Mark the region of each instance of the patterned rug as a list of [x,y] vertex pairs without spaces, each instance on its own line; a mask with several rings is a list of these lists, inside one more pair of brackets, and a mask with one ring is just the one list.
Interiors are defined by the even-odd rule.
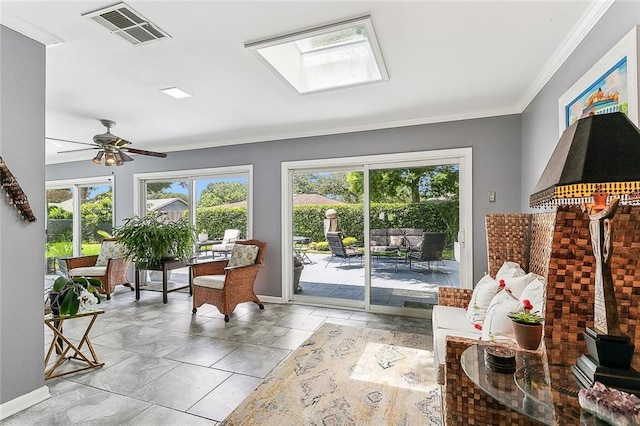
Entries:
[[255,425],[442,425],[439,386],[435,383],[433,371],[433,355],[430,336],[328,324],[324,324],[265,379],[262,384],[220,424],[230,426]]

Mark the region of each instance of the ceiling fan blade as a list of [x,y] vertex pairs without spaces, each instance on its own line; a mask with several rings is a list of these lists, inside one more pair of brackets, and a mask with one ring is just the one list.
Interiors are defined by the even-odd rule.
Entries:
[[94,144],[92,143],[81,142],[63,139],[54,138],[48,137],[47,137],[44,139],[55,141],[70,143],[87,145],[94,146]]
[[93,150],[100,149],[99,147],[95,147],[91,148],[83,148],[72,150],[59,151],[56,153],[69,153],[83,151]]
[[125,152],[129,152],[135,154],[145,155],[150,156],[162,158],[166,158],[168,154],[164,153],[151,151],[138,149],[129,147],[121,148],[121,150]]
[[113,145],[119,148],[122,148],[130,144],[130,142],[121,138],[118,138],[111,142],[111,145]]

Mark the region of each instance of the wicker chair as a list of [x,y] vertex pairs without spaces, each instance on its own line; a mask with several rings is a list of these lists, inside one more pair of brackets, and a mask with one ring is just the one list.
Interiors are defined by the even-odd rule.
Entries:
[[107,300],[110,300],[111,296],[117,285],[125,285],[134,291],[134,287],[128,280],[127,275],[127,271],[130,261],[123,257],[123,252],[116,239],[106,239],[102,241],[100,254],[62,259],[66,265],[66,273],[71,277],[77,277],[81,276],[90,277],[98,279],[102,282],[103,288],[98,290],[107,296]]
[[[593,327],[594,285],[593,271],[595,262],[592,252],[589,231],[589,216],[576,209],[561,208],[551,213],[527,214],[492,214],[486,216],[486,224],[489,274],[494,275],[506,259],[517,262],[526,270],[542,275],[547,280],[544,334],[545,341],[560,342],[574,342],[583,340],[582,333],[586,327]],[[451,425],[474,425],[481,419],[488,424],[530,425],[536,423],[509,409],[476,387],[461,369],[460,356],[467,347],[478,342],[474,340],[449,336],[446,343],[445,383],[443,387],[445,423]],[[615,218],[615,228],[612,259],[612,272],[614,279],[621,331],[630,336],[636,347],[637,352],[640,348],[640,329],[637,325],[640,309],[640,271],[637,260],[640,256],[640,207],[625,206],[620,208]],[[439,304],[466,308],[473,290],[440,287],[439,291]],[[564,396],[554,391],[553,398],[562,400]],[[637,368],[637,357],[633,366]]]
[[229,262],[233,260],[233,252],[230,259],[224,259],[208,262],[192,264],[191,269],[191,277],[193,285],[193,314],[197,313],[197,308],[206,303],[215,305],[224,316],[225,322],[229,322],[229,317],[239,303],[248,302],[254,302],[263,310],[264,306],[255,294],[253,288],[256,277],[263,264],[267,243],[256,240],[235,241],[235,245],[252,245],[258,247],[258,252],[254,264],[245,266],[228,267]]

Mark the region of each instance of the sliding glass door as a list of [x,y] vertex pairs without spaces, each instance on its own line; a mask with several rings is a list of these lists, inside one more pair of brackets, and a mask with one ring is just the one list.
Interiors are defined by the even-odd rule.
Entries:
[[436,302],[439,286],[460,287],[462,282],[470,282],[471,270],[471,258],[466,247],[457,240],[459,235],[470,235],[471,149],[451,150],[283,163],[283,190],[285,201],[283,244],[286,255],[283,264],[283,295],[294,302],[327,304],[390,313],[407,313],[420,316]]

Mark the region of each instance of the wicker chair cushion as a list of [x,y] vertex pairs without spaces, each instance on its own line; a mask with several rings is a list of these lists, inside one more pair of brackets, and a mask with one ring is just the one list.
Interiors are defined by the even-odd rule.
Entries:
[[437,328],[448,329],[472,332],[479,332],[479,330],[465,318],[466,312],[465,308],[460,308],[448,306],[434,305],[432,313],[432,323],[435,329]]
[[444,384],[444,369],[446,361],[446,340],[447,336],[462,337],[475,340],[481,339],[481,332],[474,329],[472,332],[468,331],[462,331],[450,329],[436,329],[434,336],[434,367],[436,371],[436,379],[438,384]]
[[106,266],[93,266],[89,267],[82,267],[74,268],[68,271],[69,276],[76,277],[84,276],[91,277],[101,276],[105,275],[106,271]]
[[482,341],[489,341],[501,340],[509,338],[514,340],[515,338],[511,320],[507,315],[522,310],[522,304],[519,299],[515,297],[508,291],[500,291],[494,298],[489,306],[485,320],[482,327]]
[[493,298],[497,293],[500,290],[499,283],[490,276],[486,275],[476,284],[470,301],[466,311],[466,317],[469,322],[473,324],[482,324],[485,319],[487,310]]
[[519,298],[525,288],[533,277],[527,274],[520,266],[520,265],[514,262],[505,262],[496,274],[496,281],[504,280],[507,289],[509,289],[516,298]]
[[95,266],[106,266],[109,259],[114,258],[121,258],[125,257],[126,251],[124,246],[116,241],[103,241],[101,247]]
[[196,286],[211,288],[216,289],[223,289],[225,280],[225,275],[204,275],[193,278],[193,285]]
[[233,248],[232,253],[227,266],[230,267],[248,266],[254,264],[258,254],[259,246],[252,245],[240,244],[236,244]]

